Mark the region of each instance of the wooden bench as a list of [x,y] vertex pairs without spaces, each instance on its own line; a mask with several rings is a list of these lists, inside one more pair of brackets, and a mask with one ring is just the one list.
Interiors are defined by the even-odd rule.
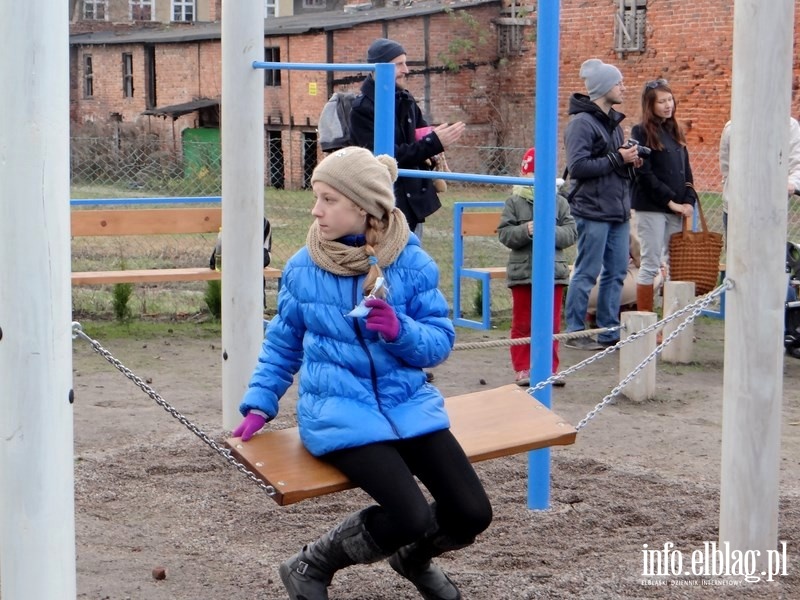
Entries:
[[[552,412],[516,384],[452,397],[444,401],[451,423],[451,429],[472,463],[556,445],[568,445],[574,443],[577,433],[574,427]],[[354,487],[340,471],[309,454],[302,445],[297,428],[277,430],[266,430],[256,435],[247,442],[242,442],[240,438],[228,438],[225,443],[233,455],[265,483],[274,487],[276,492],[273,498],[279,505],[286,505],[306,499]]]
[[[222,208],[194,208],[86,210],[71,210],[71,233],[72,237],[91,236],[116,236],[215,233],[219,231],[222,221]],[[221,280],[221,273],[206,266],[193,267],[72,272],[71,278],[73,285],[79,285],[182,281],[198,281]],[[281,279],[282,270],[272,267],[265,267],[264,277],[270,279]]]
[[[454,260],[453,325],[481,329],[489,329],[491,317],[490,308],[491,292],[490,285],[492,279],[501,279],[506,277],[506,267],[468,267],[464,265],[464,238],[480,236],[497,238],[497,232],[504,202],[500,201],[490,202],[454,202]],[[462,318],[461,279],[465,277],[480,280],[482,288],[482,298],[481,321]],[[500,209],[493,211],[472,211],[486,208]]]

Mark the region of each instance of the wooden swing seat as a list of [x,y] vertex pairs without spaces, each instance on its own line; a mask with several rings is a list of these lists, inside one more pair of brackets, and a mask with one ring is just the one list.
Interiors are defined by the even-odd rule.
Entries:
[[[577,433],[576,429],[528,394],[524,388],[511,384],[502,387],[446,398],[445,405],[451,421],[451,430],[472,462],[476,462],[556,445],[568,445],[574,443]],[[225,443],[235,457],[266,483],[277,491],[273,497],[279,505],[286,505],[310,498],[351,488],[351,484],[341,472],[307,452],[300,440],[297,428],[270,430],[259,433],[246,443],[239,438],[228,438]]]

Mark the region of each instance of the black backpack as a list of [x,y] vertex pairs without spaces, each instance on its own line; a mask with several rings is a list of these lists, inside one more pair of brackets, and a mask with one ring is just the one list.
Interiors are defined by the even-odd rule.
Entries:
[[[264,217],[264,235],[263,258],[263,266],[265,267],[269,266],[271,259],[271,254],[272,236],[271,225],[268,219]],[[211,255],[209,266],[213,271],[216,267],[216,256],[219,249],[221,249],[221,231],[217,239],[216,243]]]
[[318,141],[323,152],[328,153],[344,147],[352,145],[350,133],[350,114],[356,94],[352,92],[334,92],[321,111],[318,124]]

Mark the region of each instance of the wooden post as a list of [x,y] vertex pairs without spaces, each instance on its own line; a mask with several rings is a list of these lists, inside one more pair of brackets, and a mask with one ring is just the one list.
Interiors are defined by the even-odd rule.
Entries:
[[730,552],[758,552],[757,571],[765,569],[767,552],[777,547],[781,419],[784,358],[782,344],[786,280],[784,265],[787,217],[787,160],[793,51],[794,0],[735,0],[734,9],[731,136],[730,154],[728,250],[726,258],[727,274],[736,287],[728,291],[726,300],[719,543],[729,543]]
[[0,344],[0,594],[4,600],[46,599],[74,600],[76,596],[71,300],[70,267],[69,160],[69,53],[67,12],[61,2],[39,0],[4,3],[0,23],[5,49],[0,54],[3,91],[0,95],[0,111],[5,117],[0,133]]
[[[663,314],[665,318],[692,303],[695,299],[695,282],[666,281],[664,289],[664,301]],[[694,336],[694,324],[692,323],[685,327],[679,335],[663,348],[661,355],[663,361],[669,363],[688,363],[692,361],[692,355]],[[662,334],[664,339],[678,327],[686,318],[673,320],[664,326]]]
[[[620,381],[627,376],[648,355],[656,348],[656,333],[653,331],[633,342],[624,345],[620,350],[619,375]],[[656,361],[652,360],[621,392],[631,400],[638,402],[655,397],[656,377]],[[655,313],[638,311],[622,312],[621,319],[623,338],[628,338],[632,334],[656,323],[657,317]]]
[[233,429],[241,420],[238,407],[255,366],[263,335],[263,280],[264,152],[264,70],[252,68],[252,62],[264,60],[264,25],[263,6],[257,2],[225,1],[222,6],[222,213],[222,243],[225,257],[222,266],[222,423],[225,430]]

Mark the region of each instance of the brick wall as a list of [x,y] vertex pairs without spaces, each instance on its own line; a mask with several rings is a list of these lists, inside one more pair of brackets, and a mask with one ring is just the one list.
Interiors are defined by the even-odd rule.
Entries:
[[[535,23],[524,28],[526,50],[519,56],[500,60],[497,54],[497,29],[492,20],[500,14],[500,2],[461,10],[371,22],[348,28],[266,38],[265,45],[279,47],[282,62],[364,62],[367,45],[376,37],[388,36],[401,42],[407,50],[410,70],[409,88],[433,123],[461,120],[469,123],[463,146],[528,146],[532,142],[535,99]],[[662,76],[670,81],[679,104],[677,116],[686,124],[691,153],[715,154],[721,129],[729,115],[731,84],[733,0],[708,0],[701,4],[669,0],[648,3],[645,52],[617,55],[614,51],[614,20],[618,0],[561,0],[559,131],[563,131],[569,94],[586,89],[577,74],[583,60],[596,56],[621,68],[628,91],[621,109],[628,116],[624,123],[626,132],[639,120],[639,93],[645,81]],[[176,120],[140,116],[144,108],[144,58],[141,44],[74,47],[73,75],[82,77],[82,53],[93,53],[96,98],[83,100],[80,79],[73,87],[72,114],[77,124],[85,120],[105,121],[113,111],[122,114],[125,122],[141,122],[150,130],[178,138],[183,128],[197,123],[194,114]],[[320,109],[334,89],[358,89],[364,73],[281,71],[281,87],[265,87],[265,128],[282,132],[287,186],[296,187],[302,180],[302,135],[314,132]],[[158,107],[188,101],[200,97],[219,97],[221,90],[220,43],[216,41],[161,44],[157,46]],[[121,52],[133,52],[135,98],[122,99]],[[456,162],[465,170],[481,171],[477,152],[467,152]],[[793,114],[800,115],[800,97],[794,97]],[[795,60],[794,87],[798,86],[800,67]],[[701,186],[716,187],[715,174]],[[559,164],[563,164],[563,151],[559,140]]]
[[[733,0],[707,0],[701,3],[690,3],[677,0],[662,0],[647,3],[646,51],[618,56],[614,51],[614,35],[613,18],[618,5],[617,0],[600,0],[590,3],[577,0],[562,1],[561,24],[561,60],[559,106],[564,108],[560,115],[560,132],[566,123],[565,111],[570,93],[586,90],[578,75],[580,65],[586,58],[597,57],[614,64],[622,71],[626,87],[625,102],[618,108],[628,116],[624,122],[626,134],[641,117],[640,97],[644,82],[662,77],[668,80],[678,103],[676,117],[685,124],[690,153],[712,155],[718,151],[719,136],[730,111],[733,31]],[[718,188],[718,180],[715,173],[699,183],[705,189]],[[797,88],[800,69],[795,52],[793,88]],[[800,98],[794,97],[791,114],[800,115]],[[795,31],[800,31],[800,12],[795,11]]]

